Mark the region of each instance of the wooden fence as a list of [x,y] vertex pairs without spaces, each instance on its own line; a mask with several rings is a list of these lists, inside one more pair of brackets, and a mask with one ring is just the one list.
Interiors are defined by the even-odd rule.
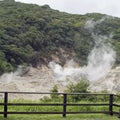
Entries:
[[[0,92],[0,94],[3,94],[3,102],[0,102],[0,108],[1,106],[3,107],[3,111],[0,111],[0,114],[3,114],[5,119],[6,117],[7,119],[8,114],[62,114],[63,117],[66,117],[67,114],[99,114],[109,114],[111,115],[116,114],[120,118],[120,100],[120,96],[112,94],[98,94],[80,93],[46,93],[28,92]],[[61,97],[62,101],[63,102],[55,103],[53,102],[55,101],[48,103],[43,103],[39,102],[35,103],[25,103],[21,102],[17,103],[12,102],[14,103],[9,102],[9,94],[21,94],[28,95],[26,94],[43,95],[59,95]],[[21,106],[37,106],[41,107],[42,106],[46,107],[49,106],[56,106],[56,107],[60,106],[62,107],[62,111],[31,111],[32,112],[24,111],[9,111],[8,107],[10,106],[18,107]],[[76,98],[79,96],[79,100],[80,99],[84,100],[85,99],[87,100],[92,98],[94,100],[95,97],[98,96],[99,96],[98,99],[107,97],[108,98],[105,103],[104,100],[102,103],[96,102],[98,103],[86,103],[88,102],[82,103],[78,102],[74,101],[75,102],[69,102],[68,98],[71,97],[69,96]],[[97,110],[91,111],[92,110],[82,111],[83,110],[75,111],[70,111],[66,108],[70,106],[75,107],[84,106],[82,107],[95,106],[97,107],[100,106],[102,107],[105,106],[109,108],[106,110],[102,109],[104,110],[95,111]],[[117,109],[117,111],[116,111],[112,108],[116,107]],[[118,103],[115,102],[117,101]],[[90,97],[91,96],[93,97]]]

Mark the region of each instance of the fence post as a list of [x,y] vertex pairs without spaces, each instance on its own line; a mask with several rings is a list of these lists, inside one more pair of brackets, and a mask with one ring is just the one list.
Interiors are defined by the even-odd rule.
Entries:
[[7,118],[7,109],[8,97],[8,92],[5,92],[4,95],[4,118]]
[[120,110],[119,108],[118,118],[120,118]]
[[67,98],[67,94],[63,94],[63,117],[66,117],[66,108]]
[[109,101],[109,109],[110,115],[113,115],[113,94],[110,94]]

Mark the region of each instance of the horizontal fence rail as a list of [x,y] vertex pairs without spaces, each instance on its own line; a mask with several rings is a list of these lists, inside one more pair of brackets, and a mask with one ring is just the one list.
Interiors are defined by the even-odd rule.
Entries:
[[[7,119],[8,114],[62,114],[63,117],[66,117],[67,114],[102,114],[109,114],[111,115],[116,114],[120,119],[120,97],[119,95],[109,94],[101,94],[93,93],[95,94],[85,93],[48,93],[30,92],[0,92],[0,95],[4,97],[2,99],[1,97],[0,107],[3,107],[3,111],[0,111],[0,114],[3,114],[5,119],[6,117]],[[26,94],[41,95],[50,95],[55,97],[55,96],[59,96],[61,97],[56,97],[59,100],[59,99],[61,100],[56,103],[54,100],[54,97],[53,99],[51,98],[52,101],[50,103],[46,102],[42,103],[40,102],[34,103],[36,102],[29,103],[25,103],[21,102],[17,103],[13,102],[9,102],[10,98],[9,97],[10,94],[14,94],[12,95],[19,94],[17,95],[22,94],[28,95]],[[43,107],[51,107],[56,106],[56,108],[58,107],[62,107],[61,111],[11,111],[10,112],[9,107],[19,107],[21,106],[25,107],[29,106],[34,107],[32,106]],[[93,110],[86,109],[86,111],[82,111],[79,107],[83,107],[84,110],[87,107],[102,107],[104,106],[108,108],[105,111],[104,109],[100,110]],[[72,111],[70,107],[77,107],[80,109],[77,111]],[[98,100],[94,103],[96,96],[98,96]],[[73,101],[70,101],[72,97],[73,99],[74,97]],[[102,101],[103,97],[105,100],[106,101]],[[84,104],[83,101],[86,100],[86,101]],[[116,109],[113,108],[117,108],[117,112]],[[101,104],[101,101],[103,102]],[[67,109],[68,108],[70,109]]]

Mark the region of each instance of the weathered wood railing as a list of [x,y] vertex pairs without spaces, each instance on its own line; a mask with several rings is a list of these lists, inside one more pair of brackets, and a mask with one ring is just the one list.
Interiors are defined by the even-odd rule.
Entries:
[[[7,115],[10,114],[62,114],[64,118],[68,114],[86,114],[91,113],[96,114],[101,113],[113,115],[113,114],[117,114],[120,119],[120,97],[120,96],[112,94],[97,94],[81,93],[46,93],[30,92],[0,92],[1,96],[3,96],[4,101],[0,103],[0,107],[2,106],[4,107],[3,111],[0,111],[0,114],[3,114],[5,119],[6,117],[7,119]],[[12,103],[10,102],[9,104],[9,94],[34,94],[39,95],[43,94],[52,95],[50,94],[55,95],[60,95],[62,99],[62,104],[61,102],[59,103],[54,103],[54,101],[51,103]],[[38,107],[43,106],[45,107],[50,106],[60,106],[62,107],[62,111],[31,111],[32,112],[24,111],[9,111],[8,106],[40,106]],[[92,96],[92,99],[94,99],[94,97],[99,96],[103,96],[101,97],[107,96],[108,100],[107,98],[107,104],[106,102],[104,103],[91,103],[93,104],[85,102],[84,104],[79,102],[69,103],[67,98],[69,97],[67,96],[82,96],[81,100],[82,99],[83,101],[85,96],[85,99],[89,98],[89,96]],[[91,106],[105,106],[109,108],[107,110],[93,111],[81,111],[83,110],[79,111],[68,111],[67,108],[68,107],[70,106],[75,107],[75,106],[79,107],[80,106],[86,107]],[[117,102],[118,100],[119,104],[117,103],[115,103],[115,99],[117,96]],[[116,112],[113,108],[113,107],[117,107],[118,109]]]

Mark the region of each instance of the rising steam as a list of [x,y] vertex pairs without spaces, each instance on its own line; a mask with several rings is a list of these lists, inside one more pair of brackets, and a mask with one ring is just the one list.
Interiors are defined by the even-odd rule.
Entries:
[[113,48],[111,44],[110,43],[112,37],[111,33],[109,36],[104,36],[96,34],[98,33],[93,32],[93,29],[96,27],[94,26],[101,23],[105,20],[110,18],[107,17],[105,17],[97,21],[93,21],[93,19],[90,20],[86,22],[85,27],[85,29],[89,31],[91,34],[93,38],[95,44],[93,49],[92,50],[89,54],[88,57],[88,61],[87,66],[76,68],[72,65],[70,65],[71,61],[69,62],[69,66],[65,67],[61,67],[60,65],[55,63],[56,62],[50,62],[49,66],[51,67],[54,72],[55,79],[66,79],[67,76],[71,76],[71,78],[75,80],[83,77],[90,81],[93,81],[98,80],[106,76],[109,71],[112,67],[115,61],[116,57],[116,53]]
[[116,55],[116,54],[111,44],[107,42],[108,38],[110,40],[111,38],[109,37],[97,35],[93,35],[93,37],[95,41],[95,45],[93,49],[90,53],[88,57],[88,65],[86,67],[86,71],[88,75],[88,77],[87,75],[88,80],[98,80],[103,77],[105,77],[109,71],[112,67],[115,61]]

